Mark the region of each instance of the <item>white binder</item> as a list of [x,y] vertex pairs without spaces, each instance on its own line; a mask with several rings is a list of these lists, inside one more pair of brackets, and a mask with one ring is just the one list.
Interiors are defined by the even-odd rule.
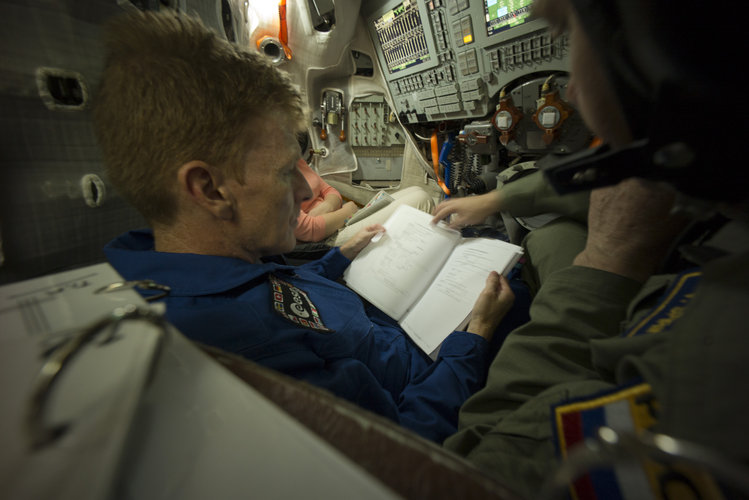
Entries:
[[[161,311],[148,306],[128,284],[105,294],[104,287],[123,280],[107,263],[0,287],[0,397],[0,498],[42,498],[71,499],[142,498],[202,499],[207,498],[394,498],[391,491],[198,349],[161,318]],[[72,353],[49,387],[44,388],[56,366],[50,360],[70,346],[70,339],[80,339],[88,331],[90,337]],[[37,405],[30,404],[37,393]]]

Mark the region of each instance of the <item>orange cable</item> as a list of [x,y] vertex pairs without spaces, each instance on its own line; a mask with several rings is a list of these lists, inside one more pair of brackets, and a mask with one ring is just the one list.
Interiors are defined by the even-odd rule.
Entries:
[[450,196],[450,191],[446,184],[440,176],[439,171],[439,148],[437,136],[437,130],[435,129],[431,136],[431,142],[432,160],[434,172],[437,180],[438,184],[446,195]]

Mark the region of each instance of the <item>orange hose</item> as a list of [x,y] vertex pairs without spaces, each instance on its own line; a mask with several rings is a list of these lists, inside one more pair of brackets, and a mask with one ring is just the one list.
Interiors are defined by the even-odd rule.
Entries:
[[288,33],[287,29],[286,8],[286,0],[280,0],[279,5],[279,18],[280,22],[279,31],[279,39],[284,46],[288,46]]
[[450,191],[444,181],[441,177],[439,171],[439,148],[437,136],[437,130],[435,129],[431,136],[431,144],[432,160],[434,171],[438,184],[446,195],[450,196]]

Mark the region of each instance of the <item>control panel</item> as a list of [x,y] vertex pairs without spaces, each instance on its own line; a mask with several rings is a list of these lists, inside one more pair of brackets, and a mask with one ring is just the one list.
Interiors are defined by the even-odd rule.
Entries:
[[502,89],[528,74],[562,72],[568,69],[566,37],[552,38],[544,21],[531,18],[531,0],[386,0],[367,2],[363,9],[381,68],[393,99],[394,111],[404,124],[422,123],[449,120],[482,118],[494,113],[498,95]]
[[402,172],[405,141],[404,132],[398,123],[395,114],[386,101],[383,95],[373,94],[354,98],[351,103],[349,117],[350,144],[358,160],[358,168],[353,175],[353,180],[386,181],[400,180]]

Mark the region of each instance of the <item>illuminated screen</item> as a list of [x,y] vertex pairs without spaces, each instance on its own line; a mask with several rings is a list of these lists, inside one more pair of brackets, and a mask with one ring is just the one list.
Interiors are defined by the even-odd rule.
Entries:
[[430,60],[430,56],[421,19],[416,0],[406,0],[391,10],[386,12],[373,22],[381,47],[388,71],[394,73]]
[[484,0],[484,4],[486,19],[487,35],[490,36],[513,27],[518,26],[526,22],[529,17],[533,0]]

